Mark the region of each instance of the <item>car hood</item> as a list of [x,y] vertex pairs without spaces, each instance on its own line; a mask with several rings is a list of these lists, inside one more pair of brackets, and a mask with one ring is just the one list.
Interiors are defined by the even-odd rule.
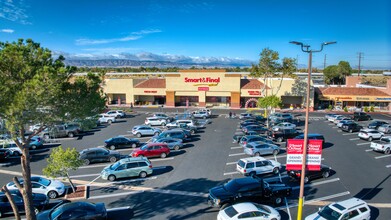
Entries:
[[214,197],[219,198],[232,196],[232,193],[228,191],[226,191],[224,187],[222,186],[224,185],[219,185],[221,186],[212,187],[214,188],[210,189],[210,194]]
[[319,213],[314,213],[310,215],[305,218],[305,220],[328,220],[326,219],[321,216],[317,214]]

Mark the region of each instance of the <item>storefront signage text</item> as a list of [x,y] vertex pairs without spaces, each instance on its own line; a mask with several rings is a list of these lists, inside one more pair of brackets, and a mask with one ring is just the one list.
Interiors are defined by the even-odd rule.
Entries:
[[144,93],[157,93],[157,91],[155,90],[151,90],[153,91],[149,90],[144,90]]
[[353,98],[351,97],[336,97],[337,100],[342,99],[349,99],[349,100]]
[[391,100],[391,98],[376,98],[376,100]]
[[209,87],[198,87],[198,91],[209,91]]
[[257,96],[261,95],[261,92],[259,91],[248,91],[248,94],[251,95],[257,95]]
[[220,77],[216,78],[207,77],[191,78],[186,77],[184,80],[185,83],[220,83]]
[[366,97],[356,97],[356,100],[360,100],[367,101],[371,99],[367,97]]

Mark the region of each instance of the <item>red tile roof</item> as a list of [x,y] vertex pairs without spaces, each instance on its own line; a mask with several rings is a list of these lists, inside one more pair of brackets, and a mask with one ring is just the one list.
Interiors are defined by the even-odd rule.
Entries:
[[[241,79],[241,86],[240,84],[241,89],[263,89],[264,85],[263,83],[256,79]],[[270,87],[265,87],[268,89],[270,89]]]
[[134,88],[166,88],[166,80],[164,79],[147,79],[135,85]]
[[326,88],[319,88],[319,91],[323,96],[328,95],[342,95],[361,96],[391,96],[386,93],[375,88],[364,88],[346,87],[330,87]]

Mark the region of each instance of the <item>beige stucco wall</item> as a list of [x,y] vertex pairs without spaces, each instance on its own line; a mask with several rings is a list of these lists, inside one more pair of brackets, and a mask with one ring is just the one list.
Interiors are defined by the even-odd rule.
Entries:
[[[134,84],[133,83],[133,79],[129,78],[106,78],[104,81],[103,89],[106,94],[121,94],[125,94],[126,98],[126,102],[127,104],[133,102],[134,104],[133,93],[133,88]],[[109,95],[109,98],[113,96]]]

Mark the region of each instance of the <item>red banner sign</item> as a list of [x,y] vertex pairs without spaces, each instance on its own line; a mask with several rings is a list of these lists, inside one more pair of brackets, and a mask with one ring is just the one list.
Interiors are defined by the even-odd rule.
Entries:
[[[303,151],[304,139],[289,139],[287,142],[287,155],[286,170],[301,170],[303,157]],[[308,140],[307,152],[306,161],[306,170],[320,170],[321,160],[322,146],[323,140]]]
[[254,95],[257,96],[261,95],[261,92],[259,91],[248,91],[249,96],[250,95]]
[[198,87],[198,91],[209,91],[209,87]]
[[152,91],[148,90],[144,90],[144,93],[157,93],[157,91],[153,90]]

